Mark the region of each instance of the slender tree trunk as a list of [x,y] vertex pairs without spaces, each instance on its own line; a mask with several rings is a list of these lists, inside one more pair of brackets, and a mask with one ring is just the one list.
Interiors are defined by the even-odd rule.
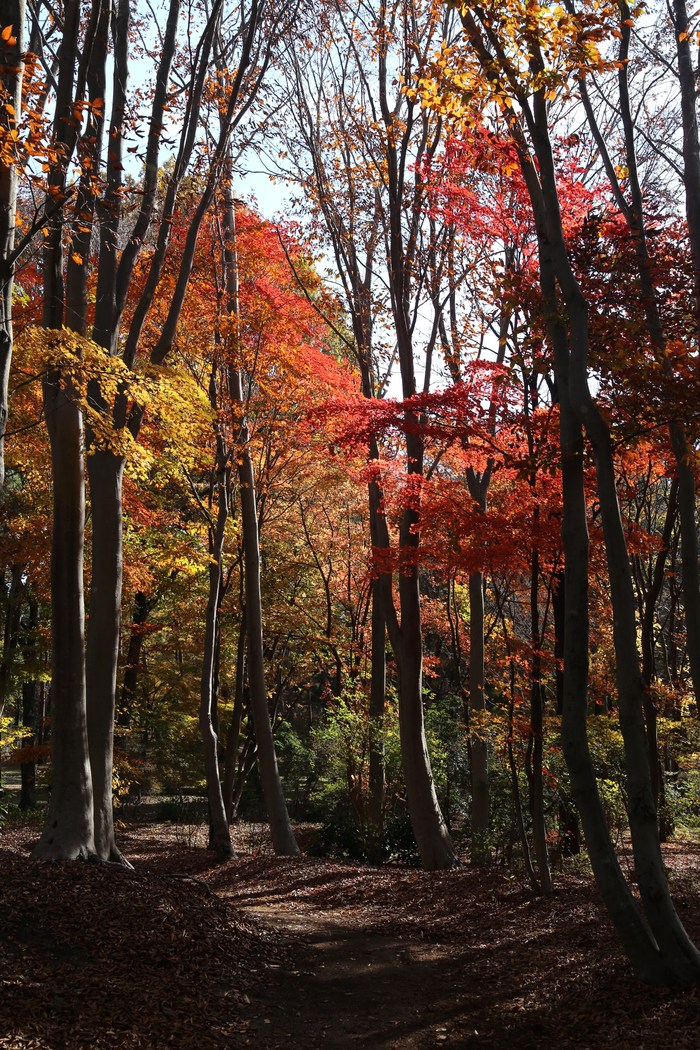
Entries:
[[[37,737],[36,728],[39,688],[39,681],[31,680],[22,684],[22,719],[23,725],[32,729],[31,736],[23,738],[23,746],[32,748],[36,745]],[[36,759],[32,757],[22,761],[20,769],[21,781],[21,788],[19,806],[22,811],[36,806]]]
[[[139,590],[135,595],[132,613],[130,632],[119,702],[119,711],[116,721],[120,730],[126,730],[130,728],[136,696],[142,656],[145,626],[155,603],[154,599],[150,598]],[[125,747],[125,737],[120,735],[117,742],[120,747]]]
[[246,746],[239,760],[232,797],[231,810],[231,821],[237,819],[239,806],[247,780],[256,763],[257,755],[257,748],[254,741],[250,740]]
[[[31,735],[23,737],[23,747],[34,748],[38,742],[40,682],[34,677],[22,684],[22,727],[31,727]],[[38,622],[38,604],[35,598],[30,598],[26,637],[23,653],[25,663],[35,672],[38,656],[37,632]],[[19,806],[23,810],[36,806],[36,760],[33,756],[21,764],[21,790]]]
[[[428,871],[454,867],[456,860],[450,837],[437,799],[425,734],[422,689],[422,672],[423,652],[418,571],[416,565],[403,565],[399,574],[399,600],[401,619],[399,624],[393,597],[391,575],[385,572],[380,575],[382,602],[388,634],[397,664],[401,753],[411,822],[423,867]],[[407,509],[402,517],[399,547],[405,557],[417,544],[417,513]],[[379,547],[388,550],[390,545],[387,524],[382,514],[377,516]]]
[[488,741],[483,720],[486,711],[485,696],[484,641],[484,577],[481,571],[469,574],[469,593],[470,615],[469,629],[470,643],[469,672],[469,707],[471,776],[471,812],[472,862],[477,865],[488,865],[491,859],[489,837],[490,796],[488,768]]
[[[654,261],[650,251],[645,215],[645,204],[636,156],[635,123],[629,92],[628,71],[632,21],[627,0],[620,0],[620,45],[618,70],[619,110],[624,142],[630,202],[626,200],[593,113],[584,84],[582,88],[582,99],[618,205],[626,221],[633,240],[637,260],[643,309],[652,346],[657,360],[668,378],[674,379],[660,306],[660,292],[657,286]],[[677,468],[679,514],[681,534],[681,574],[690,672],[700,717],[700,574],[696,511],[696,487],[691,448],[684,423],[679,417],[669,420],[669,437]],[[694,270],[694,302],[697,331],[700,335],[700,286],[697,281],[700,270],[700,153],[698,149],[695,78],[687,39],[680,40],[683,31],[678,25],[688,26],[683,0],[675,0],[676,31],[684,138],[683,143],[684,175],[689,236]]]
[[369,714],[369,799],[368,803],[369,845],[369,860],[378,864],[383,858],[383,829],[385,790],[385,773],[384,724],[386,701],[386,670],[385,647],[386,630],[381,598],[380,581],[374,580],[372,587],[371,635],[371,672]]
[[[8,413],[9,382],[13,344],[12,307],[14,264],[12,257],[15,242],[17,188],[17,162],[7,163],[0,159],[0,507],[3,503],[5,491],[5,436]],[[0,114],[0,133],[7,141],[19,124],[22,112],[22,86],[25,44],[25,0],[0,0],[0,27],[11,29],[11,37],[0,40],[0,77],[4,98]]]
[[[292,829],[279,770],[268,704],[264,662],[263,617],[260,581],[260,549],[254,469],[249,445],[250,437],[245,411],[242,378],[238,361],[234,361],[228,368],[228,387],[234,410],[234,422],[237,432],[238,475],[240,484],[241,518],[244,551],[245,595],[247,630],[248,673],[253,721],[257,744],[259,769],[275,852],[279,855],[296,856],[299,851]],[[229,172],[224,226],[226,241],[227,287],[229,312],[237,326],[239,322],[238,276],[235,235],[235,213]],[[232,349],[234,355],[239,355],[239,333],[236,329]]]
[[6,614],[3,632],[3,648],[0,660],[0,716],[2,715],[8,698],[20,635],[21,610],[25,589],[25,565],[15,565],[11,567],[9,586],[7,592],[7,601]]
[[549,895],[553,892],[547,845],[544,799],[543,766],[544,720],[544,700],[541,679],[541,656],[540,651],[538,591],[539,559],[535,550],[531,564],[531,641],[533,649],[531,663],[530,738],[528,746],[530,793],[530,807],[532,820],[534,848],[542,894]]
[[228,516],[228,467],[219,463],[217,483],[218,507],[216,522],[210,525],[209,591],[207,605],[201,683],[199,717],[200,733],[203,741],[210,824],[209,844],[219,858],[228,859],[234,856],[220,781],[217,744],[217,735],[213,719],[214,693],[214,672],[219,600],[221,580],[223,547],[226,523]]
[[[536,157],[534,161],[517,112],[508,108],[506,118],[529,193],[537,228],[542,289],[555,359],[556,376],[560,399],[560,431],[564,514],[562,532],[565,552],[566,590],[565,673],[562,742],[596,878],[621,939],[638,976],[651,982],[689,984],[700,980],[700,957],[675,914],[661,860],[642,713],[643,690],[636,645],[636,624],[630,566],[618,507],[610,436],[588,388],[588,308],[572,269],[563,232],[544,87],[530,97],[520,92],[518,99]],[[641,912],[621,872],[604,819],[588,745],[586,727],[588,662],[588,545],[582,428],[584,424],[595,453],[598,492],[604,529],[613,607],[620,721],[625,750],[630,822],[637,876],[646,918]],[[491,30],[478,24],[472,9],[462,9],[462,24],[484,72],[495,89],[500,87],[498,67],[484,39]],[[536,73],[544,66],[536,43],[531,60]],[[557,283],[564,302],[557,301]]]
[[229,823],[233,820],[233,796],[241,728],[244,708],[245,658],[246,616],[245,606],[243,606],[240,623],[237,649],[234,700],[231,722],[227,736],[223,797],[226,816]]
[[[692,33],[689,28],[686,0],[674,0],[673,7],[681,100],[683,135],[683,172],[687,223],[693,269],[693,300],[696,334],[700,338],[700,150],[697,115],[697,85],[691,50]],[[679,490],[679,507],[681,519],[681,567],[688,642],[688,654],[698,711],[700,718],[700,575],[698,567],[698,544],[695,523],[695,478],[691,453],[685,435],[676,428],[670,432],[678,466]]]
[[523,852],[523,858],[530,885],[535,893],[540,894],[542,890],[533,866],[528,838],[525,826],[522,803],[520,792],[518,772],[513,748],[515,693],[515,670],[514,663],[511,657],[510,680],[510,694],[508,708],[508,731],[507,748],[508,762],[511,779],[511,789],[517,830]]
[[[296,856],[299,852],[290,822],[281,779],[278,767],[268,703],[264,664],[263,622],[260,583],[260,553],[253,464],[249,451],[247,427],[244,422],[240,429],[239,470],[241,505],[241,518],[244,541],[248,668],[252,712],[258,751],[258,763],[274,848],[277,855]],[[237,371],[232,377],[233,397],[242,404],[240,376]]]
[[[384,745],[386,701],[386,622],[384,613],[381,581],[378,577],[372,584],[371,639],[371,669],[369,715],[369,795],[368,814],[370,835],[369,860],[379,864],[383,858],[383,833],[385,794],[385,752]],[[381,495],[379,486],[375,478],[368,486],[368,499],[371,543],[374,548],[380,547],[379,522]],[[363,390],[366,398],[371,398],[371,377],[368,364],[368,354],[361,357],[363,362],[362,373]],[[376,439],[371,438],[369,450],[370,461],[379,462],[379,451]]]
[[[679,484],[677,477],[671,484],[665,521],[661,538],[661,548],[655,557],[650,584],[646,592],[640,612],[640,634],[642,658],[641,672],[645,688],[645,699],[644,708],[651,769],[652,789],[657,810],[663,791],[663,767],[659,753],[657,726],[657,711],[651,690],[655,677],[654,647],[655,643],[655,620],[658,601],[663,587],[666,561],[670,546],[673,527],[676,517]],[[660,815],[659,824],[662,842],[668,836],[662,832],[667,817]]]
[[399,646],[393,648],[397,657],[399,681],[399,720],[401,751],[411,823],[423,866],[427,871],[453,867],[456,861],[450,837],[437,799],[424,727],[422,666],[423,656],[418,569],[402,570],[399,580],[401,611],[401,632]]

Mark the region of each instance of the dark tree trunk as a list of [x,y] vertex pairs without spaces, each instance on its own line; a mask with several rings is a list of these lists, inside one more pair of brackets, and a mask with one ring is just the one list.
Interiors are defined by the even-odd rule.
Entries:
[[[242,526],[244,542],[248,669],[252,713],[257,745],[259,769],[275,852],[279,855],[296,856],[299,851],[291,826],[278,765],[268,704],[264,662],[263,623],[260,583],[260,553],[253,464],[248,448],[248,433],[246,424],[242,422],[239,431],[241,447],[238,451]],[[239,372],[231,376],[233,398],[242,405],[242,392]]]
[[122,458],[102,449],[94,449],[88,457],[92,518],[92,571],[90,593],[90,614],[88,626],[86,672],[87,696],[87,725],[94,798],[95,826],[95,847],[100,860],[126,863],[115,843],[113,817],[113,742],[121,612],[122,576],[122,483],[124,462]]
[[370,861],[378,863],[383,859],[383,835],[385,788],[385,772],[384,723],[386,703],[386,665],[385,652],[386,630],[382,606],[380,583],[376,579],[372,586],[371,634],[371,670],[369,716],[369,785],[368,818],[369,846],[368,853]]
[[52,773],[51,794],[46,825],[32,855],[40,859],[69,860],[95,855],[93,800],[87,738],[84,627],[83,554],[85,516],[85,482],[83,468],[83,435],[82,416],[72,391],[66,390],[58,373],[52,372],[44,382],[45,416],[50,439],[53,483],[53,531],[51,565],[52,621]]
[[[563,536],[570,545],[566,562],[567,634],[576,651],[581,677],[574,698],[565,685],[565,753],[570,766],[594,869],[628,954],[641,977],[658,982],[692,983],[700,978],[700,955],[688,937],[673,907],[661,856],[651,782],[643,709],[644,690],[637,649],[635,606],[630,565],[618,502],[610,435],[588,388],[588,308],[570,266],[564,239],[544,99],[541,91],[535,97],[535,118],[531,128],[539,166],[541,198],[536,192],[533,207],[540,215],[554,273],[563,296],[571,342],[565,355],[557,338],[558,385],[560,394],[565,496]],[[648,926],[638,909],[617,864],[601,815],[595,780],[583,786],[592,774],[587,748],[584,710],[587,672],[587,625],[575,643],[570,633],[574,625],[569,610],[579,617],[588,582],[574,576],[574,559],[587,565],[586,509],[583,494],[583,449],[578,436],[582,423],[593,448],[613,607],[618,703],[626,759],[628,807],[637,879]],[[580,467],[567,461],[568,449],[578,453]],[[530,166],[525,175],[533,189],[537,177]],[[549,281],[548,301],[552,301],[553,280]],[[581,636],[586,640],[586,652],[581,648]],[[566,675],[570,666],[565,653]]]
[[[149,597],[139,590],[134,597],[130,632],[119,702],[119,710],[116,722],[121,731],[130,729],[136,699],[146,625],[156,600]],[[126,746],[123,735],[119,741],[119,746]]]
[[[87,735],[83,573],[85,509],[84,440],[82,413],[77,393],[69,378],[53,368],[43,382],[45,418],[50,441],[53,488],[53,526],[51,564],[52,625],[52,786],[46,825],[33,854],[37,858],[65,861],[95,855],[93,796]],[[48,178],[47,202],[54,208],[46,223],[43,265],[44,281],[43,327],[61,330],[65,321],[64,249],[66,173],[76,146],[80,126],[73,116],[74,102],[83,103],[86,81],[90,79],[91,98],[96,96],[94,76],[107,55],[106,38],[95,42],[104,23],[104,7],[95,0],[83,42],[79,47],[81,7],[78,0],[70,0],[64,7],[63,29],[58,54],[58,76],[52,146],[54,153]],[[84,283],[84,269],[82,276],[73,266],[72,281]],[[95,109],[91,109],[87,120],[100,122]],[[93,144],[94,156],[99,152],[97,131]],[[84,224],[91,225],[91,213]]]

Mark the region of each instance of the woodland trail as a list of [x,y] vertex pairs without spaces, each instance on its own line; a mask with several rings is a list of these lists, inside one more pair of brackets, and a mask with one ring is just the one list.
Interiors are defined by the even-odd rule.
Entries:
[[[279,981],[262,989],[253,1001],[260,1015],[250,1028],[251,1044],[263,1047],[343,1048],[376,1047],[388,1050],[451,1044],[456,1034],[446,1017],[450,1010],[449,995],[454,974],[454,952],[446,948],[408,943],[400,937],[374,932],[362,926],[349,925],[347,913],[342,908],[314,916],[282,903],[263,903],[242,908],[244,912],[272,927],[283,939],[300,968],[281,972]],[[459,1045],[470,1046],[463,1031],[459,1036]]]

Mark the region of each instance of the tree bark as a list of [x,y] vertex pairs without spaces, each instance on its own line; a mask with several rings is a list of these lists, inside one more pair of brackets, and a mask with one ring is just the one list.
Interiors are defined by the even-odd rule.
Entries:
[[225,772],[223,790],[223,799],[227,819],[230,824],[233,817],[233,796],[241,728],[244,710],[245,658],[246,617],[245,605],[243,606],[239,630],[236,660],[236,668],[233,709],[226,744]]
[[228,516],[228,468],[219,461],[217,482],[218,508],[216,520],[210,523],[209,564],[209,590],[206,614],[204,647],[202,667],[199,716],[200,733],[203,741],[210,825],[209,845],[220,859],[231,859],[233,851],[220,780],[216,730],[213,717],[215,653],[219,617],[218,613],[225,529]]
[[[31,727],[31,736],[23,736],[23,748],[34,748],[38,742],[40,682],[35,676],[22,684],[22,727]],[[37,634],[38,620],[38,602],[31,596],[28,603],[29,608],[23,652],[24,661],[27,666],[27,670],[36,673],[38,654]],[[23,810],[36,807],[36,758],[33,756],[21,764],[21,789],[19,807]]]
[[53,531],[51,557],[52,627],[52,772],[51,795],[45,828],[32,854],[38,859],[71,860],[95,856],[93,797],[88,748],[86,706],[83,570],[83,554],[85,515],[85,489],[82,415],[71,390],[66,388],[55,370],[44,381],[45,416],[50,439],[53,486]]
[[[51,567],[52,627],[52,786],[46,825],[32,855],[40,859],[71,860],[95,855],[93,796],[87,735],[83,573],[85,509],[84,442],[82,410],[69,378],[53,368],[43,382],[44,410],[51,449],[53,489],[53,514]],[[79,44],[81,6],[78,0],[69,0],[64,9],[63,31],[58,53],[58,78],[52,146],[55,152],[48,178],[47,201],[58,203],[46,224],[43,265],[44,283],[43,327],[60,331],[65,321],[64,245],[66,173],[77,142],[79,126],[72,113],[75,100],[82,103],[88,74],[106,55],[106,40],[101,48],[92,48],[104,14],[99,0],[94,1],[81,50]]]
[[380,583],[376,579],[372,585],[371,640],[371,670],[369,716],[369,783],[368,818],[369,844],[368,855],[371,862],[380,863],[384,854],[382,839],[383,835],[385,791],[385,772],[384,723],[386,703],[386,668],[385,649],[386,629],[382,607]]
[[543,762],[544,726],[544,697],[541,679],[542,671],[541,665],[538,587],[539,583],[539,554],[534,550],[531,559],[531,583],[530,602],[532,655],[531,660],[530,731],[527,753],[530,790],[530,808],[532,821],[534,850],[536,859],[541,890],[544,895],[550,896],[553,890],[548,856],[544,802]]
[[226,252],[228,310],[234,321],[235,328],[233,344],[230,348],[234,358],[228,368],[228,388],[233,408],[240,493],[244,557],[248,674],[252,713],[258,752],[258,764],[274,849],[278,855],[294,856],[300,853],[292,829],[279,770],[268,704],[264,662],[263,617],[260,581],[260,547],[254,469],[249,445],[250,437],[245,410],[242,378],[238,358],[240,351],[238,326],[240,322],[234,201],[229,177],[224,221]]
[[99,860],[126,863],[116,845],[113,818],[113,746],[116,687],[119,651],[122,581],[122,484],[124,464],[123,458],[103,449],[94,449],[87,458],[92,513],[92,571],[90,593],[90,615],[88,625],[86,670],[88,739],[93,786],[95,821],[95,847]]
[[[274,848],[277,855],[296,856],[299,851],[291,826],[278,765],[268,705],[264,663],[263,622],[260,582],[260,555],[254,472],[249,449],[249,433],[244,417],[239,417],[238,471],[240,484],[241,518],[244,546],[248,671],[252,713],[258,752],[258,763]],[[241,377],[237,368],[230,369],[230,388],[233,401],[243,406]]]
[[[469,574],[469,598],[470,616],[469,627],[470,645],[469,668],[469,712],[470,735],[469,740],[471,764],[470,772],[472,797],[471,804],[472,863],[482,866],[490,864],[491,856],[489,842],[490,794],[488,768],[488,743],[483,722],[486,708],[485,700],[484,645],[484,576],[480,571]],[[478,727],[474,731],[475,721]]]
[[[610,869],[603,858],[611,849],[601,840],[598,869],[609,890],[607,900],[634,965],[646,979],[664,982],[692,983],[700,978],[700,954],[689,939],[673,907],[661,856],[643,715],[644,687],[639,666],[635,605],[629,558],[618,504],[610,433],[588,389],[588,308],[571,268],[564,239],[544,102],[540,92],[536,97],[536,115],[532,130],[535,149],[539,163],[543,202],[542,217],[551,254],[551,264],[562,292],[571,340],[567,362],[558,354],[562,414],[572,415],[566,440],[568,447],[578,445],[577,429],[583,424],[593,449],[614,616],[614,636],[619,713],[626,757],[628,808],[637,880],[651,936],[616,866]],[[566,585],[567,603],[583,593],[581,580],[574,586],[567,570]],[[582,508],[579,494],[575,540],[582,545],[582,524],[585,520],[585,500]],[[586,764],[585,757],[567,750],[573,761]],[[575,484],[582,489],[582,472]]]
[[[5,489],[5,436],[8,413],[9,382],[13,344],[12,308],[17,191],[17,162],[7,163],[0,160],[0,507],[4,501]],[[0,135],[8,139],[19,126],[22,112],[22,86],[25,44],[25,0],[0,0],[0,24],[2,28],[11,27],[12,34],[8,40],[0,40],[0,80],[5,101],[0,114]]]

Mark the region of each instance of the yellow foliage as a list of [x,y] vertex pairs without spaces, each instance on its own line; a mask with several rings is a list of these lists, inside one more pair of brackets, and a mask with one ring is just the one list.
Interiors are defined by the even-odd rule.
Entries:
[[[546,0],[492,0],[477,9],[467,3],[457,4],[465,27],[462,39],[451,45],[443,45],[414,95],[419,95],[423,105],[453,120],[467,124],[482,120],[485,108],[495,104],[502,113],[540,92],[550,101],[569,91],[574,80],[616,67],[616,58],[604,56],[605,45],[621,36],[619,5],[611,0],[585,0],[574,14]],[[632,19],[638,17],[640,8],[632,10]]]
[[158,419],[162,445],[168,454],[188,469],[192,466],[212,417],[206,396],[192,377],[182,371],[148,364],[138,371],[131,370],[120,357],[111,355],[94,341],[70,329],[56,330],[33,326],[25,329],[18,340],[18,348],[35,374],[50,374],[80,406],[91,434],[90,451],[107,450],[126,460],[133,475],[144,476],[156,460],[153,451],[137,443],[127,425],[115,425],[114,408],[122,401],[125,409],[122,418],[128,418],[127,407],[136,404]]

